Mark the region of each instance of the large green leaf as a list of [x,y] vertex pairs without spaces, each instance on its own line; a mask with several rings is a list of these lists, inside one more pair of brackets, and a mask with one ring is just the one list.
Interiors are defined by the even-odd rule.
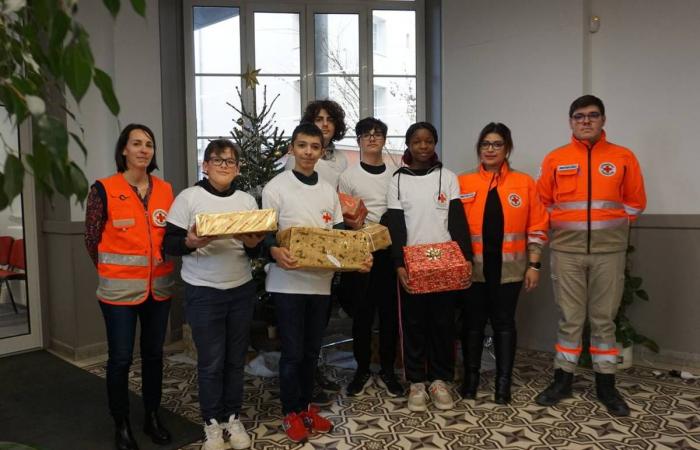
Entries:
[[74,97],[78,102],[82,99],[90,86],[93,70],[92,58],[89,47],[86,40],[78,39],[74,39],[66,46],[61,59],[63,76],[66,83]]
[[74,162],[71,162],[69,168],[69,178],[72,185],[72,191],[76,196],[78,201],[82,204],[87,195],[88,191],[88,181],[83,172]]
[[76,134],[72,132],[70,132],[70,136],[73,138],[74,142],[78,145],[82,152],[85,158],[86,161],[87,159],[87,154],[88,152],[81,138]]
[[113,89],[112,81],[107,73],[95,67],[94,74],[94,83],[100,91],[104,102],[115,116],[119,114],[120,106]]
[[635,291],[635,294],[641,299],[647,301],[649,301],[649,297],[647,292],[646,291],[642,289],[639,289]]
[[140,16],[145,17],[146,7],[146,5],[145,0],[131,0],[131,3],[133,8]]
[[4,192],[7,196],[8,200],[11,200],[22,192],[24,173],[24,166],[18,157],[13,154],[7,153],[4,165],[4,180],[3,184]]
[[110,12],[115,19],[120,9],[120,0],[103,0],[103,2],[105,6]]
[[41,145],[58,159],[58,161],[63,161],[67,158],[68,152],[68,133],[63,123],[52,117],[48,116],[44,116],[38,121],[39,129],[38,134]]
[[49,41],[48,60],[49,68],[54,75],[59,75],[61,72],[61,65],[65,40],[70,27],[71,19],[63,10],[57,12],[52,21]]
[[[9,205],[9,201],[7,196],[4,191],[3,189],[1,192],[0,190],[0,210],[4,209]],[[0,185],[4,185],[4,175],[1,171],[0,174]]]

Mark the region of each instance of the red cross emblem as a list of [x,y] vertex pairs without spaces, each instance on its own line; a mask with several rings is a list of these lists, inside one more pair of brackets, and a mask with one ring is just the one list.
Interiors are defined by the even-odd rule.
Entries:
[[438,196],[438,201],[439,203],[443,204],[445,203],[447,199],[445,194],[442,192],[440,192]]
[[152,215],[153,221],[155,225],[160,227],[164,227],[166,226],[167,214],[165,210],[161,209],[156,209],[153,213]]
[[322,214],[322,221],[323,219],[324,223],[328,223],[331,222],[332,218],[332,215],[327,211],[323,211]]
[[510,204],[510,205],[516,208],[520,207],[522,203],[522,199],[521,198],[518,194],[512,193],[508,196],[508,200]]
[[599,171],[602,175],[607,176],[611,176],[615,174],[616,172],[616,166],[613,164],[609,162],[603,162],[605,163],[601,163],[599,167]]

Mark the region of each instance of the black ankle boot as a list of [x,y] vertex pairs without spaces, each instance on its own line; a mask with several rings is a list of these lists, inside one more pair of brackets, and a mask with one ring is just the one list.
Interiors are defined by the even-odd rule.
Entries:
[[605,406],[610,414],[616,416],[628,416],[631,414],[628,406],[615,387],[615,374],[604,374],[595,372],[595,376],[597,397],[601,403]]
[[463,398],[468,399],[475,399],[480,381],[480,370],[483,347],[483,331],[468,330],[463,336],[462,345],[462,350],[464,365],[464,378],[460,393]]
[[508,404],[511,400],[511,382],[516,346],[517,335],[515,330],[510,331],[501,331],[494,333],[494,348],[496,359],[496,372],[494,401],[498,404]]
[[535,399],[536,403],[542,406],[555,406],[560,400],[572,397],[572,386],[574,374],[567,372],[562,369],[556,369],[554,375],[554,381],[542,392]]
[[151,437],[152,442],[159,445],[171,443],[171,437],[170,433],[162,424],[159,419],[157,412],[147,412],[144,425],[144,432]]
[[123,416],[119,418],[115,417],[115,448],[118,450],[138,450],[138,446],[133,436],[128,418]]

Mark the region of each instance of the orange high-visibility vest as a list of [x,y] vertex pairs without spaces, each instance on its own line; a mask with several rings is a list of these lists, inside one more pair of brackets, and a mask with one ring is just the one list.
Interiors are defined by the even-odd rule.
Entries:
[[553,232],[550,246],[555,250],[578,253],[599,253],[625,251],[628,243],[629,224],[639,216],[646,206],[646,198],[641,170],[635,155],[628,149],[608,142],[604,131],[599,141],[592,145],[572,137],[571,143],[550,152],[544,159],[537,185],[540,198],[550,212],[550,225]]
[[164,260],[161,250],[168,212],[173,200],[172,188],[169,183],[151,175],[152,188],[146,211],[141,200],[121,174],[118,173],[107,178],[99,180],[105,188],[107,204],[107,218],[98,248],[98,261],[97,268],[99,277],[97,296],[100,301],[111,304],[122,305],[135,305],[144,302],[150,294],[158,301],[170,299],[173,282],[173,262]]
[[483,265],[483,246],[482,231],[486,201],[490,188],[496,187],[502,207],[504,218],[504,235],[502,247],[502,270],[501,283],[521,281],[527,269],[527,252],[540,252],[547,240],[548,222],[548,215],[537,195],[534,180],[527,174],[510,169],[507,163],[503,163],[499,173],[487,172],[481,164],[478,169],[459,176],[460,196],[469,226],[472,249],[474,256],[473,281],[484,282]]

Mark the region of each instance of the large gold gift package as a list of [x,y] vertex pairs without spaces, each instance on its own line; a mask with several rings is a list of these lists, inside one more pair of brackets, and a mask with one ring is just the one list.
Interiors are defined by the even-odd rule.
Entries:
[[298,260],[299,267],[305,269],[340,271],[357,271],[363,267],[363,262],[367,260],[370,254],[370,247],[367,234],[356,231],[303,227],[293,227],[278,232],[277,237],[278,244],[289,249],[292,256]]
[[277,230],[277,215],[275,209],[263,209],[257,210],[238,211],[225,213],[201,213],[196,215],[196,228],[198,237],[214,236],[218,238],[225,238],[232,237],[243,234],[272,232]]
[[375,251],[385,249],[390,247],[392,242],[388,228],[385,226],[377,223],[367,222],[365,226],[358,231],[367,233],[371,251]]

